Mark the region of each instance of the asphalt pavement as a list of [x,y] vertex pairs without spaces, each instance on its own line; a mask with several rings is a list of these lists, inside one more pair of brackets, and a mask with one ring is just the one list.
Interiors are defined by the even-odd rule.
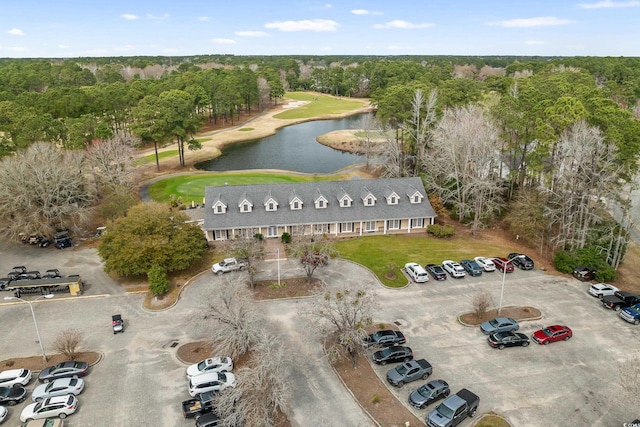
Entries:
[[[481,397],[479,413],[498,412],[516,426],[620,426],[638,417],[636,402],[623,392],[619,383],[618,363],[631,358],[639,349],[640,329],[621,320],[616,313],[605,309],[586,292],[589,285],[567,277],[550,276],[538,270],[515,272],[506,276],[503,305],[529,305],[541,309],[542,319],[522,323],[520,331],[530,335],[535,330],[554,323],[569,325],[575,333],[571,340],[540,347],[533,343],[527,348],[490,349],[479,330],[458,323],[457,315],[471,310],[474,294],[488,291],[497,302],[503,286],[501,273],[485,274],[481,277],[414,284],[402,289],[387,289],[365,268],[343,260],[333,260],[328,267],[316,270],[316,275],[331,286],[353,283],[366,286],[375,293],[381,305],[374,321],[399,324],[417,358],[425,358],[435,367],[431,379],[443,378],[456,390],[465,386]],[[181,418],[180,402],[188,397],[184,365],[175,357],[178,345],[205,338],[197,321],[207,303],[217,301],[213,289],[217,281],[246,273],[230,273],[221,278],[205,272],[184,289],[180,301],[171,309],[151,313],[142,307],[143,295],[127,294],[102,271],[94,249],[43,249],[19,245],[0,247],[0,273],[18,264],[40,269],[58,268],[66,274],[81,273],[92,286],[80,297],[58,295],[52,300],[41,300],[33,305],[46,351],[51,351],[52,340],[59,331],[73,326],[85,334],[84,348],[102,352],[103,358],[86,378],[87,388],[80,397],[80,409],[64,423],[69,426],[190,426],[194,421]],[[289,416],[294,426],[366,426],[373,425],[335,375],[322,353],[313,325],[303,314],[310,299],[260,302],[260,312],[277,325],[276,335],[293,354],[293,402]],[[25,304],[0,300],[0,319],[4,332],[0,338],[0,358],[40,354],[29,308]],[[281,278],[303,275],[299,262],[283,261],[279,267]],[[111,314],[121,313],[126,321],[126,332],[114,336],[110,324]],[[277,278],[278,262],[264,262],[260,274],[264,277]],[[400,389],[390,388],[406,405],[406,395],[421,384],[421,380]],[[23,404],[10,409],[9,424],[15,424]],[[388,367],[376,369],[382,380]],[[423,420],[428,410],[415,412]]]

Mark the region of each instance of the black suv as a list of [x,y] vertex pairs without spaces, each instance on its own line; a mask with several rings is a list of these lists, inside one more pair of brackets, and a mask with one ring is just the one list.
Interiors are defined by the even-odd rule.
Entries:
[[531,258],[524,254],[516,253],[510,253],[507,258],[511,260],[513,264],[522,270],[532,270],[534,267],[534,262]]
[[388,347],[376,352],[372,355],[372,360],[377,364],[382,365],[386,365],[387,363],[400,362],[405,362],[413,359],[413,353],[411,347],[399,346],[394,346]]

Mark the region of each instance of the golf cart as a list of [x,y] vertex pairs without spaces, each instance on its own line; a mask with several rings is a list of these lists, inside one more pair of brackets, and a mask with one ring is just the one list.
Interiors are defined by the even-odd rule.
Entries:
[[112,315],[112,321],[113,333],[115,334],[120,332],[124,332],[124,322],[120,314],[115,314],[117,315]]

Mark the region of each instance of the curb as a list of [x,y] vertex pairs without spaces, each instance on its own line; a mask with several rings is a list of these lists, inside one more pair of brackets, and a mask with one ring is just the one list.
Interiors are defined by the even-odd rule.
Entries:
[[[464,313],[456,317],[456,319],[462,326],[469,327],[479,327],[480,324],[469,324],[462,321],[462,316],[470,313]],[[518,322],[529,321],[539,320],[543,318],[542,311],[540,316],[525,318],[521,319],[517,319]],[[513,308],[517,306],[508,306],[506,307],[502,307],[505,308]]]

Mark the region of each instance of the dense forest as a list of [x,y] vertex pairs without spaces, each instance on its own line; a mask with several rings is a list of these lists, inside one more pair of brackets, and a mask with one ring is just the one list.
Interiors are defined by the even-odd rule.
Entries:
[[[640,142],[640,58],[554,57],[367,56],[249,56],[205,55],[186,57],[122,57],[37,60],[0,59],[0,158],[11,158],[40,143],[49,142],[65,150],[96,153],[102,141],[134,139],[146,144],[177,143],[182,166],[187,150],[200,146],[194,136],[206,122],[235,122],[246,112],[265,109],[289,91],[308,90],[344,97],[368,97],[376,111],[375,121],[363,124],[366,132],[377,130],[387,141],[377,155],[382,174],[394,176],[423,176],[434,201],[474,231],[499,218],[505,221],[514,232],[544,253],[557,253],[558,264],[570,264],[580,257],[617,267],[624,253],[628,223],[615,223],[606,212],[606,204],[616,201],[629,210],[628,194],[636,176]],[[0,201],[7,204],[12,196],[7,193]],[[20,226],[33,230],[33,223]]]

